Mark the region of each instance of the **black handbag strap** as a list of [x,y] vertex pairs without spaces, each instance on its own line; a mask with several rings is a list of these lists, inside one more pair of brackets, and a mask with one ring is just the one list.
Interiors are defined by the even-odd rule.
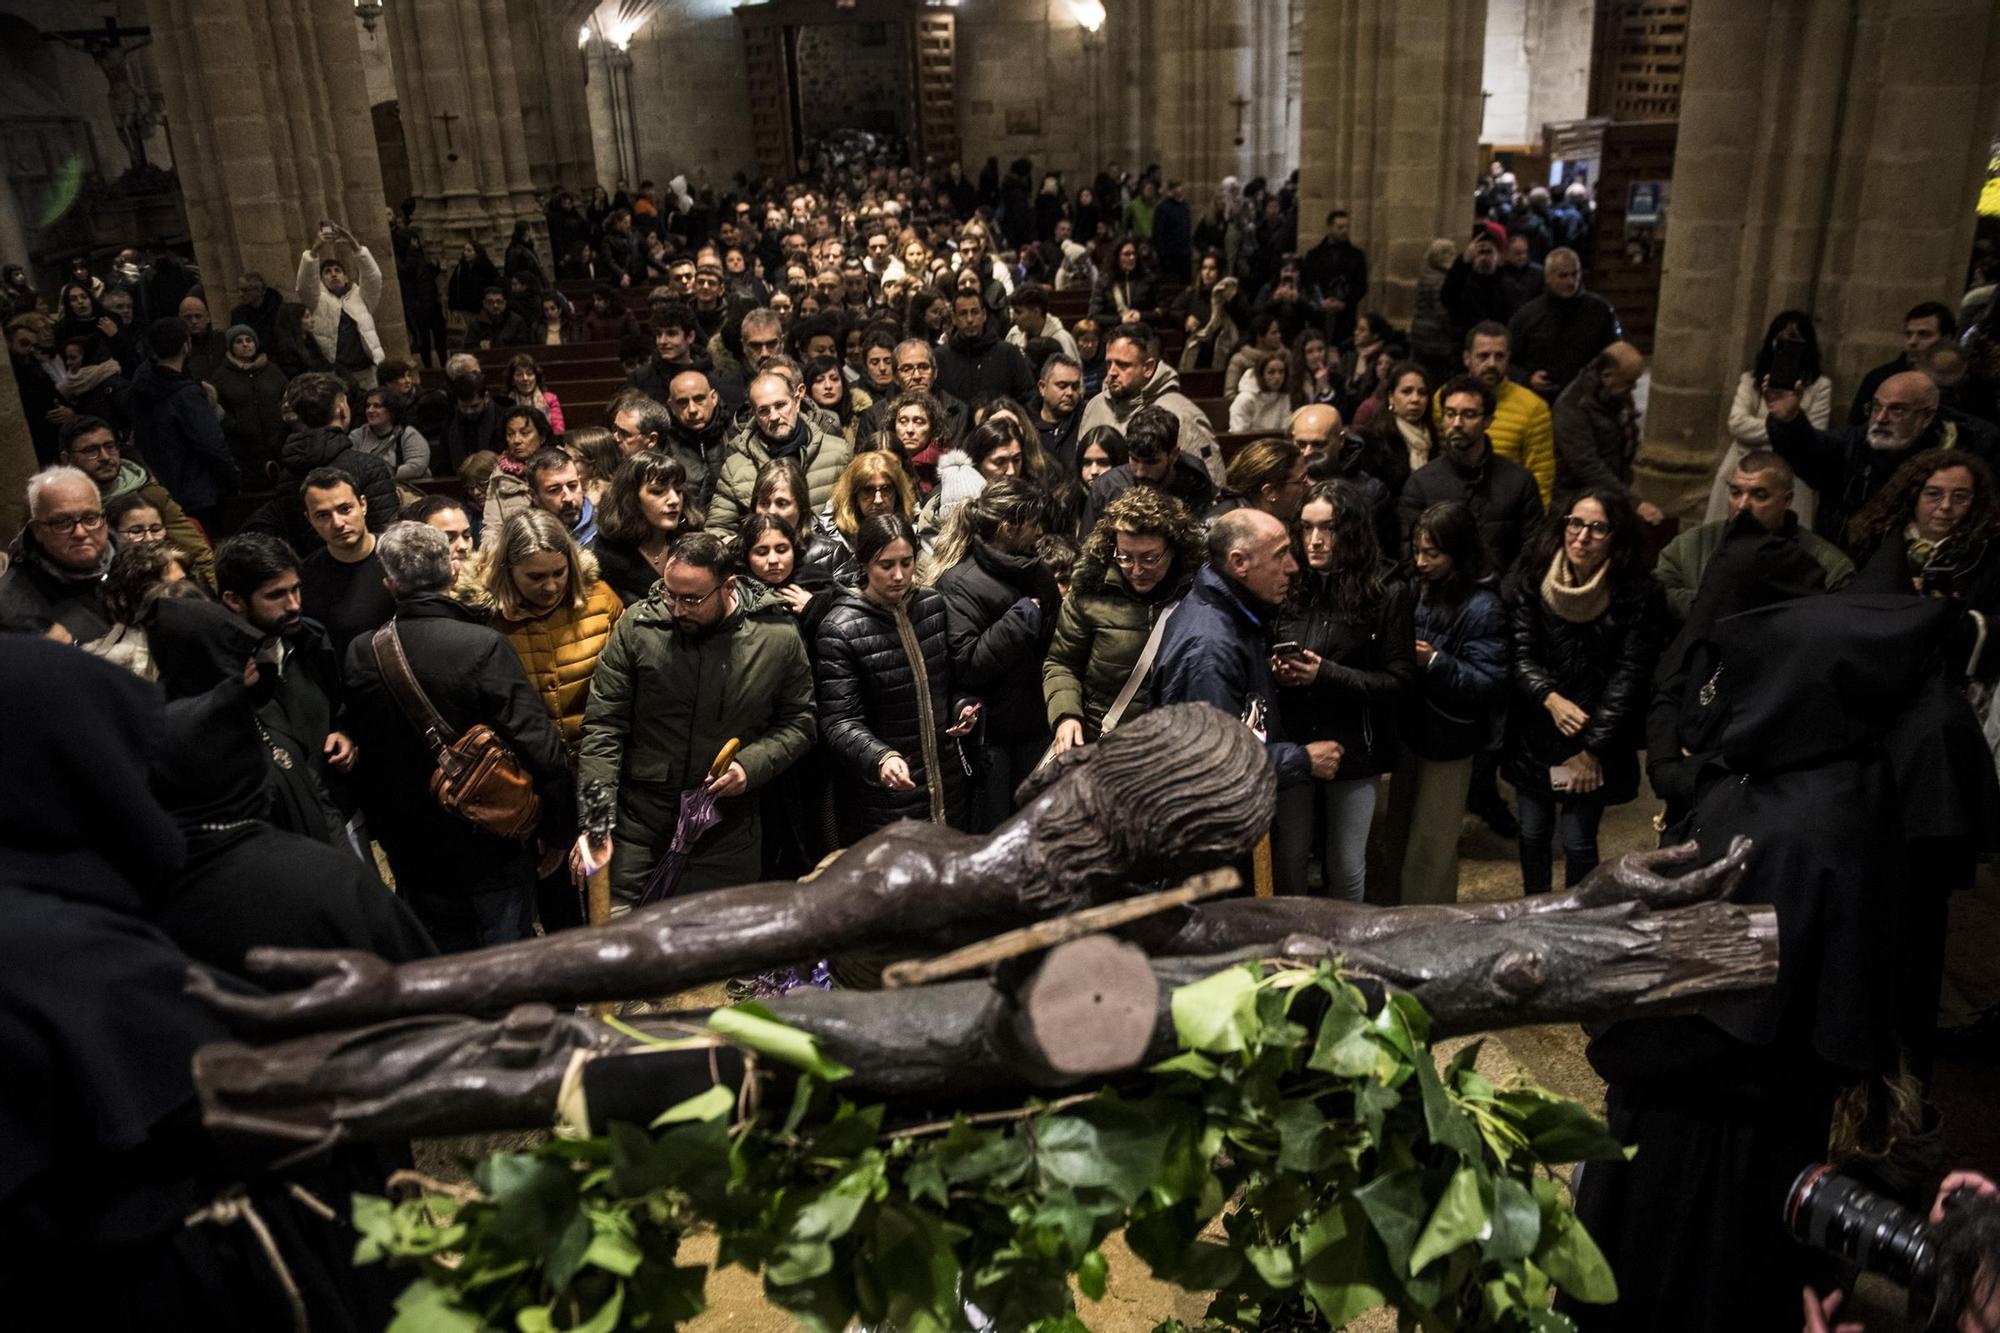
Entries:
[[395,622],[392,620],[377,629],[371,637],[371,646],[376,662],[390,693],[413,726],[417,729],[441,760],[458,736],[438,712],[419,684],[407,659]]

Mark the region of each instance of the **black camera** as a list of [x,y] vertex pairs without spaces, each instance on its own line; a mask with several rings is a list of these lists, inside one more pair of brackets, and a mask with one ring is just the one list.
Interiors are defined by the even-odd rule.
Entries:
[[1862,1271],[1875,1273],[1903,1285],[1908,1294],[1908,1326],[1913,1329],[1949,1329],[1955,1326],[1958,1309],[1970,1293],[1967,1277],[1979,1272],[1984,1262],[1982,1233],[1989,1231],[1987,1212],[1970,1203],[1975,1192],[1959,1189],[1944,1198],[1945,1221],[1934,1230],[1923,1216],[1821,1164],[1806,1168],[1795,1181],[1786,1200],[1785,1219],[1797,1239]]

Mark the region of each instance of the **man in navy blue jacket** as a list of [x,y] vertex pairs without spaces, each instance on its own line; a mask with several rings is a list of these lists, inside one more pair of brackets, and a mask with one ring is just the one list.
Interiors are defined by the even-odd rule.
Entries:
[[146,334],[154,359],[140,368],[133,380],[131,399],[134,448],[183,510],[211,532],[215,531],[219,502],[237,492],[240,480],[239,468],[222,432],[216,409],[203,385],[185,372],[185,363],[192,347],[188,324],[176,316],[153,321]]
[[1170,622],[1162,639],[1151,680],[1153,705],[1203,701],[1244,720],[1263,736],[1282,787],[1311,778],[1330,780],[1337,774],[1343,747],[1331,740],[1300,745],[1284,739],[1274,697],[1269,637],[1297,569],[1286,524],[1259,510],[1245,508],[1225,514],[1210,527],[1207,560]]

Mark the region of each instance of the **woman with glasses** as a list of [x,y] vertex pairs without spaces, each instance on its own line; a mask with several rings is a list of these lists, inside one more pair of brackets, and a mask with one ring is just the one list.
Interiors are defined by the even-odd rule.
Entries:
[[134,544],[165,543],[169,538],[162,513],[147,496],[139,492],[128,492],[105,503],[104,510],[116,547],[122,548]]
[[1849,588],[1849,592],[1916,593],[1959,600],[1987,619],[1986,639],[1968,674],[1988,688],[2000,672],[2000,650],[1993,645],[2000,634],[2000,531],[2000,500],[1993,471],[1981,458],[1964,449],[1931,449],[1918,454],[1905,463],[1849,524],[1848,537],[1860,571]]
[[[893,513],[914,521],[916,501],[909,474],[893,455],[881,450],[868,450],[854,456],[837,481],[826,514],[831,550],[826,564],[835,584],[851,585],[861,572],[855,555],[859,530],[868,519]],[[919,537],[919,555],[929,544]]]
[[1544,893],[1552,889],[1554,839],[1559,829],[1565,857],[1565,884],[1573,888],[1598,863],[1597,834],[1604,808],[1634,800],[1638,790],[1638,755],[1652,676],[1666,623],[1664,594],[1645,568],[1639,521],[1628,500],[1616,492],[1590,489],[1559,510],[1521,556],[1510,587],[1511,677],[1516,696],[1509,714],[1504,763],[1518,800],[1520,857],[1525,893]]
[[[1138,668],[1150,638],[1188,589],[1205,558],[1201,526],[1179,501],[1153,486],[1134,487],[1110,503],[1084,543],[1042,667],[1042,691],[1057,752],[1095,740],[1107,726],[1139,715],[1148,703],[1147,682]],[[1111,712],[1122,695],[1125,708]]]
[[1287,737],[1300,742],[1337,741],[1343,749],[1337,777],[1329,780],[1314,778],[1281,790],[1273,833],[1273,864],[1276,893],[1307,894],[1311,862],[1319,859],[1323,894],[1360,902],[1365,888],[1367,841],[1376,806],[1378,778],[1393,767],[1398,756],[1398,711],[1416,675],[1412,606],[1406,585],[1391,576],[1377,543],[1372,506],[1362,491],[1345,481],[1318,482],[1307,494],[1293,532],[1299,571],[1279,622],[1272,669]]
[[836,826],[843,846],[902,818],[963,828],[969,764],[959,744],[978,720],[979,702],[955,694],[948,609],[943,594],[914,581],[919,541],[908,517],[899,513],[880,513],[863,520],[854,537],[859,586],[839,589],[818,632],[815,677],[821,734],[840,775],[834,786]]

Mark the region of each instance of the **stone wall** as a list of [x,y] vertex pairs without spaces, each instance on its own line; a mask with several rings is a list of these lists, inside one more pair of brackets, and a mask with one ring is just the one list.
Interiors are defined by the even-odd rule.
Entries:
[[1486,97],[1480,141],[1491,144],[1540,144],[1544,124],[1582,118],[1587,112],[1594,12],[1591,0],[1488,0],[1482,84]]
[[1064,0],[963,0],[957,12],[956,80],[959,94],[958,125],[967,174],[975,176],[988,155],[999,158],[1003,168],[1016,157],[1029,157],[1039,170],[1059,170],[1072,191],[1096,172],[1092,151],[1093,89],[1101,106],[1116,94],[1101,50],[1094,56],[1085,49],[1084,30],[1075,22]]
[[631,41],[629,48],[640,175],[662,183],[683,172],[693,184],[705,180],[719,190],[727,188],[735,171],[754,171],[754,153],[746,129],[749,111],[741,32],[730,0],[662,0],[653,16]]

